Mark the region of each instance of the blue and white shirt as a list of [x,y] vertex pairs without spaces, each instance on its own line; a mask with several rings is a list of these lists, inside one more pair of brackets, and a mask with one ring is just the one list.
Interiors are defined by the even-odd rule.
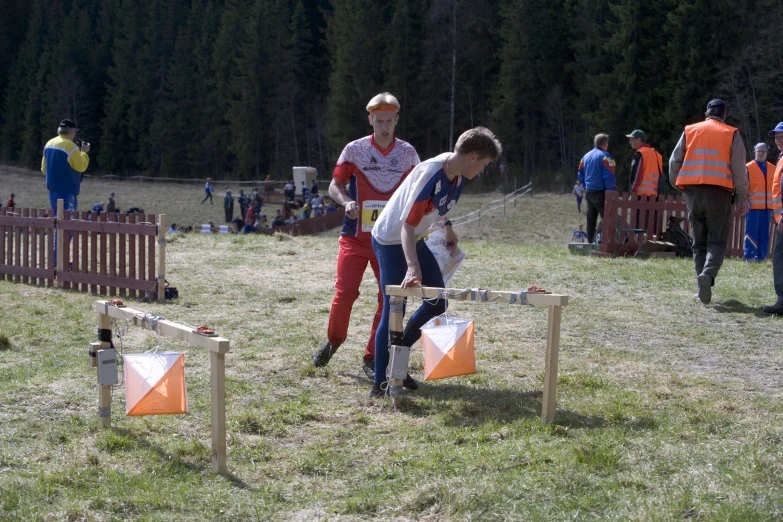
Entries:
[[445,220],[446,214],[452,210],[459,198],[465,181],[462,176],[456,176],[452,181],[447,177],[443,169],[443,163],[452,153],[443,153],[416,166],[394,193],[372,229],[372,236],[379,243],[384,245],[401,244],[401,233],[405,222],[415,227],[416,236],[421,237],[438,228],[438,224]]

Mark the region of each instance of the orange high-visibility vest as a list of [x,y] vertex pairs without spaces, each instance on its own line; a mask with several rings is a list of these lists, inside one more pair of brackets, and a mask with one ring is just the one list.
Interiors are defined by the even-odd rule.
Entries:
[[754,160],[746,163],[749,179],[749,183],[748,200],[750,204],[750,208],[756,210],[772,209],[772,195],[774,171],[774,166],[770,162],[766,162],[766,177],[762,172],[757,162]]
[[649,146],[643,146],[637,150],[642,156],[642,160],[641,169],[637,173],[641,180],[636,189],[636,194],[650,196],[654,197],[658,195],[659,179],[663,172],[662,167],[662,157],[655,149]]
[[686,150],[683,163],[676,179],[676,186],[681,190],[690,185],[709,185],[722,187],[734,192],[734,186],[730,163],[730,152],[734,134],[737,129],[713,119],[702,122],[685,127],[685,138]]
[[783,212],[783,205],[781,202],[781,172],[783,169],[783,158],[779,159],[773,175],[772,196],[772,206],[773,212],[776,222],[780,222]]

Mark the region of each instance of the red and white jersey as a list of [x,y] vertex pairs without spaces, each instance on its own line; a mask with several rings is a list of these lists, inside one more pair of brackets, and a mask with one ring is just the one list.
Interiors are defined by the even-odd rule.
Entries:
[[333,174],[338,183],[348,184],[348,196],[357,203],[359,215],[358,220],[345,217],[342,233],[370,242],[371,238],[370,232],[376,220],[396,189],[410,172],[420,161],[415,148],[408,143],[395,137],[388,149],[380,149],[371,135],[349,143],[344,149],[339,158]]

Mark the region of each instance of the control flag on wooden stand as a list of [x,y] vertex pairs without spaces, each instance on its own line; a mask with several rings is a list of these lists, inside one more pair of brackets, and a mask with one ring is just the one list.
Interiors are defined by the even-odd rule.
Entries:
[[184,414],[188,412],[186,388],[184,374],[184,354],[172,352],[158,352],[127,355],[123,355],[123,362],[126,396],[126,416],[158,415],[165,414]]
[[424,351],[424,372],[426,381],[476,373],[474,346],[474,326],[472,320],[440,316],[431,320],[421,328],[421,341]]

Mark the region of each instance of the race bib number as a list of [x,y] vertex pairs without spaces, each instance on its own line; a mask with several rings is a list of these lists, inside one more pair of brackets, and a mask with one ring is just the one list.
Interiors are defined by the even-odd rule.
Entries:
[[371,200],[367,201],[363,201],[361,213],[361,228],[362,232],[371,232],[374,225],[387,203],[387,201],[382,201]]

